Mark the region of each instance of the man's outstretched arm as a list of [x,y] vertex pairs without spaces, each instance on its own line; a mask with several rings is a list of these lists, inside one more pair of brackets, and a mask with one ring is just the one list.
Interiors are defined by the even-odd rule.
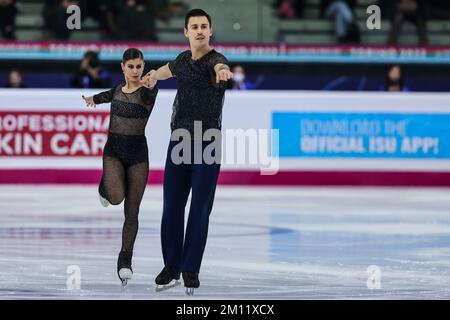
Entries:
[[152,79],[157,81],[160,80],[165,80],[169,78],[173,77],[173,75],[169,67],[169,63],[168,63],[155,70],[151,70],[149,73]]
[[156,70],[151,70],[142,78],[141,83],[145,86],[151,88],[153,88],[158,80],[165,80],[174,76],[172,74],[167,62],[167,64],[162,66]]

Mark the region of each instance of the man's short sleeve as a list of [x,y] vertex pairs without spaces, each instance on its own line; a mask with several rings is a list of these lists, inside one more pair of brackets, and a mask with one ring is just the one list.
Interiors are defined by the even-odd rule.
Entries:
[[170,62],[169,62],[168,66],[173,76],[176,77],[177,75],[178,68],[183,57],[185,53],[186,52],[183,52],[179,54],[176,59]]
[[214,72],[214,67],[218,64],[224,64],[228,66],[229,66],[229,63],[225,56],[217,52],[216,52],[210,61],[210,66],[209,66]]

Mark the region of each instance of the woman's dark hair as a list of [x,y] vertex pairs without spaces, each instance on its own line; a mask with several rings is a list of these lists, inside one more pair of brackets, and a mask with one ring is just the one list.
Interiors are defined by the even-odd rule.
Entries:
[[210,25],[210,27],[212,27],[211,18],[204,10],[200,9],[192,9],[186,14],[185,19],[185,27],[187,30],[189,19],[192,17],[198,17],[205,16],[207,19]]
[[134,48],[128,48],[123,54],[122,62],[124,63],[129,60],[131,60],[139,58],[143,60],[144,60],[143,52],[138,49]]

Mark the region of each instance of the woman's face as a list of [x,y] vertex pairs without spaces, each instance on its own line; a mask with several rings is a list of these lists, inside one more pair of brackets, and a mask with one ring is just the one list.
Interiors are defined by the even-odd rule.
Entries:
[[132,82],[138,82],[141,78],[144,68],[144,61],[140,58],[135,58],[137,59],[127,60],[127,61],[123,63],[123,61],[121,64],[124,75],[127,81]]
[[401,71],[399,66],[395,66],[391,68],[389,72],[389,79],[396,81],[401,78]]
[[12,71],[10,74],[9,79],[9,81],[12,85],[17,86],[21,84],[22,80],[20,73],[16,71]]

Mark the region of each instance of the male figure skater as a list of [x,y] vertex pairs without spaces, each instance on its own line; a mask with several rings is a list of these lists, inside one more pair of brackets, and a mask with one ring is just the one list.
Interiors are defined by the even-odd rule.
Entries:
[[[173,149],[179,142],[174,140],[174,131],[182,129],[189,131],[191,137],[194,137],[194,122],[200,121],[203,133],[209,129],[221,130],[221,119],[226,83],[233,75],[230,70],[227,59],[210,47],[209,41],[212,34],[211,17],[202,9],[193,9],[186,14],[184,33],[189,40],[190,49],[179,54],[177,58],[156,70],[150,71],[144,79],[152,87],[156,81],[175,77],[177,82],[177,94],[174,101],[171,123],[172,136],[168,149],[165,167],[163,197],[163,212],[161,230],[162,251],[165,265],[160,274],[156,277],[157,291],[179,284],[180,273],[182,273],[186,294],[191,295],[200,284],[198,275],[206,243],[210,213],[212,208],[220,166],[220,161],[210,164],[206,163],[202,156],[201,163],[180,163],[175,159],[178,155]],[[192,196],[186,232],[184,236],[184,220],[185,208],[191,188]],[[200,141],[203,151],[208,144]],[[182,154],[192,160],[194,151],[190,155]],[[192,138],[189,145],[194,146]]]

